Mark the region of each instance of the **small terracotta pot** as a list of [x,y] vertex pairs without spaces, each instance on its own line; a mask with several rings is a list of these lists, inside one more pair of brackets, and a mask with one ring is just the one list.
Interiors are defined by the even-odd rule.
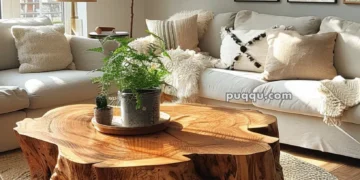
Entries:
[[100,109],[94,108],[94,111],[96,122],[103,125],[110,125],[112,124],[113,116],[113,108],[111,107],[106,108],[108,109]]

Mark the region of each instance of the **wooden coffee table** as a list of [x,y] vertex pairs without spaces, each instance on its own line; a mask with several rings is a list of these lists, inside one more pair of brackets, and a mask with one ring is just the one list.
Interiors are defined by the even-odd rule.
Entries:
[[96,131],[90,122],[93,116],[93,105],[76,105],[58,108],[50,111],[41,118],[35,119],[26,119],[18,123],[15,130],[22,149],[30,167],[32,179],[50,179],[87,180],[91,179],[128,180],[187,179],[191,180],[196,179],[236,179],[240,180],[277,179],[283,179],[282,168],[279,163],[280,150],[276,117],[248,110],[237,110],[197,105],[162,105],[161,110],[171,115],[172,122],[164,132],[149,135],[137,136],[114,136],[102,134]]

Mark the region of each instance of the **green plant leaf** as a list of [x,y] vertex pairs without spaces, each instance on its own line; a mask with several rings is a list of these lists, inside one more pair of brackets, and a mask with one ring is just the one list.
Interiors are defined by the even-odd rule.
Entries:
[[102,53],[103,52],[103,48],[102,47],[98,47],[96,48],[88,49],[87,51],[95,52]]

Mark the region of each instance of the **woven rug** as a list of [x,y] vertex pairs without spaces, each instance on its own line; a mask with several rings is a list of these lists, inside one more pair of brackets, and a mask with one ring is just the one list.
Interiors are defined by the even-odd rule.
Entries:
[[[337,178],[323,169],[321,168],[302,161],[289,154],[281,152],[281,164],[283,168],[284,176],[285,180],[337,180]],[[23,156],[20,150],[16,150],[9,152],[0,154],[0,180],[30,180],[30,175],[26,161]]]

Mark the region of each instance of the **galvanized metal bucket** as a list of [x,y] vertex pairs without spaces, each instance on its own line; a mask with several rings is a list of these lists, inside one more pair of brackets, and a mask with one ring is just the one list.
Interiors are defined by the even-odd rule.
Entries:
[[118,92],[119,97],[121,106],[121,119],[123,127],[140,127],[151,126],[158,123],[160,118],[160,101],[161,89],[145,89],[143,90],[139,90],[138,92],[140,96],[140,100],[141,104],[140,108],[138,110],[136,107],[137,102],[135,94],[129,91]]

